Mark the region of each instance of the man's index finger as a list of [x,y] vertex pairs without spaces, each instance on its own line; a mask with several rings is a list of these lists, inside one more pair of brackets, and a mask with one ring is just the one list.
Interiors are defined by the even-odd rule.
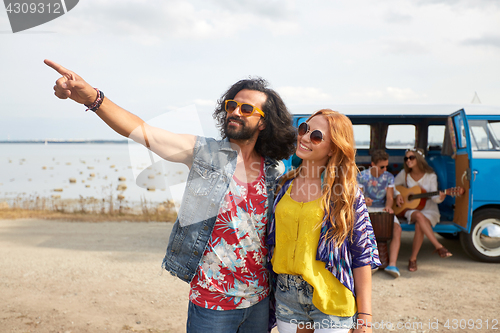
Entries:
[[69,70],[68,70],[62,66],[50,60],[46,59],[45,58],[44,63],[58,72],[59,74],[64,75],[69,73]]

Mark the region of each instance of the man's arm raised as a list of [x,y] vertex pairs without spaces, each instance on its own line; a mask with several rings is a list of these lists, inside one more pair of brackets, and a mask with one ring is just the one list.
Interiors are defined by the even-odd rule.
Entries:
[[[193,151],[197,136],[185,134],[177,134],[155,127],[147,125],[142,119],[118,106],[106,97],[99,108],[96,113],[105,123],[118,133],[135,141],[146,146],[161,157],[169,161],[183,163],[190,167],[192,163]],[[90,105],[97,99],[97,91],[77,74],[50,60],[44,60],[45,64],[57,71],[62,77],[57,80],[54,88],[55,94],[58,98],[63,99],[69,98],[80,104]]]

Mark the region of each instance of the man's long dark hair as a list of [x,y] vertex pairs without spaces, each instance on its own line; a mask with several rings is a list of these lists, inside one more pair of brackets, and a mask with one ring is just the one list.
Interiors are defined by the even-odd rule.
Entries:
[[292,126],[292,117],[278,93],[268,87],[267,81],[261,78],[248,78],[250,79],[241,80],[231,86],[219,100],[216,108],[213,114],[221,133],[222,137],[225,138],[224,126],[226,119],[225,100],[234,99],[237,93],[244,89],[259,91],[265,93],[267,98],[262,110],[265,114],[263,120],[265,124],[265,129],[261,131],[255,145],[255,150],[261,155],[279,160],[287,158],[295,152],[295,146],[297,134],[297,130]]

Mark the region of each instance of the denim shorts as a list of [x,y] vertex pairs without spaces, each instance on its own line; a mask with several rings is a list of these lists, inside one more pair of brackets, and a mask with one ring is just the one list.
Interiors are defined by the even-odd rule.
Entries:
[[314,288],[299,275],[279,274],[277,279],[276,296],[276,318],[281,321],[288,323],[303,325],[309,323],[307,326],[312,326],[316,329],[321,329],[344,328],[348,329],[354,327],[356,316],[348,317],[340,317],[323,313],[313,305],[312,300]]

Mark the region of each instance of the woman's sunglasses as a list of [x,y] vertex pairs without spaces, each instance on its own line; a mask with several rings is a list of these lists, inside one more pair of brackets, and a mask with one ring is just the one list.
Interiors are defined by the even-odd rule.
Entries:
[[[317,145],[324,141],[323,133],[319,130],[313,130],[310,134],[310,140],[312,143]],[[298,126],[298,133],[301,137],[302,136],[309,132],[310,130],[308,123],[304,122]]]
[[407,162],[408,160],[412,160],[412,161],[416,159],[416,156],[415,155],[411,155],[409,156],[405,156],[404,158],[404,162]]
[[263,111],[251,104],[247,103],[241,103],[234,100],[226,100],[225,103],[225,111],[229,113],[232,113],[239,107],[241,115],[247,117],[251,116],[255,111],[256,111],[264,117],[265,115]]

